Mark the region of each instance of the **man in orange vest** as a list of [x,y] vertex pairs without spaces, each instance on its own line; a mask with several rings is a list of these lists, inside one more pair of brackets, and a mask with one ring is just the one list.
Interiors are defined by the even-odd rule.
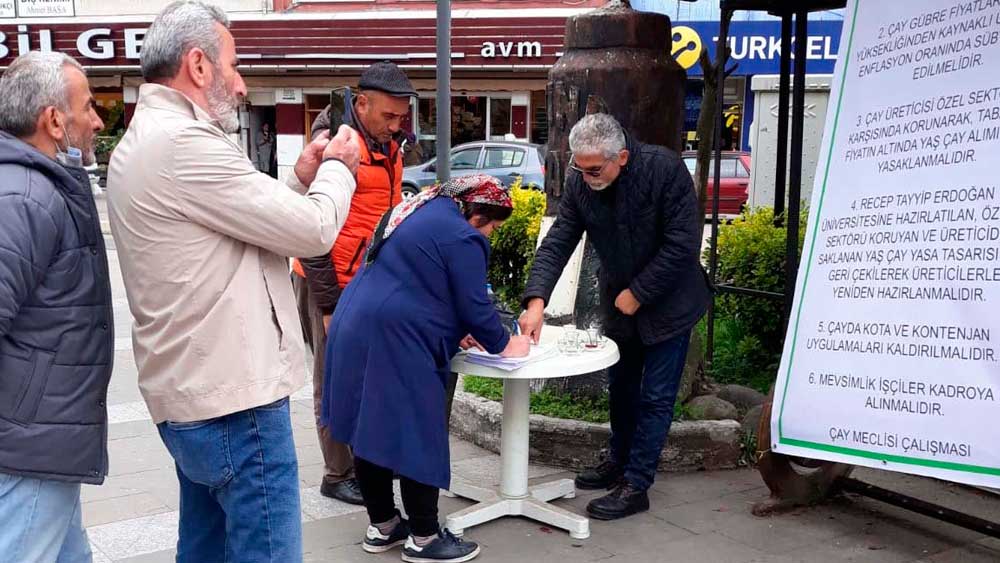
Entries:
[[304,331],[314,354],[314,409],[318,434],[325,465],[325,473],[320,491],[325,496],[358,505],[363,504],[359,486],[354,476],[354,459],[349,447],[330,438],[329,430],[321,425],[319,415],[321,406],[327,327],[340,294],[356,273],[375,228],[383,215],[401,201],[401,184],[403,170],[401,144],[403,137],[402,122],[410,110],[410,99],[417,95],[405,73],[390,61],[371,65],[360,77],[358,93],[355,99],[345,104],[342,117],[338,115],[340,108],[328,107],[317,118],[311,130],[314,138],[333,123],[341,121],[359,132],[361,158],[357,176],[357,185],[346,221],[329,255],[298,260],[293,263],[293,280]]

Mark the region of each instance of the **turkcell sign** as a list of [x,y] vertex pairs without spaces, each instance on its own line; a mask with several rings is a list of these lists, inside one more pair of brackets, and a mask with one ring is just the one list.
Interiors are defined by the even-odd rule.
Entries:
[[[778,74],[780,70],[781,36],[781,23],[777,21],[755,22],[731,22],[728,41],[732,55],[731,64],[738,64],[736,75]],[[671,52],[680,65],[686,69],[689,76],[701,76],[703,71],[697,61],[697,56],[703,46],[707,46],[710,57],[714,60],[719,31],[719,22],[673,22]],[[833,72],[840,46],[842,21],[814,21],[808,23],[807,54],[807,72],[817,74],[829,74]]]

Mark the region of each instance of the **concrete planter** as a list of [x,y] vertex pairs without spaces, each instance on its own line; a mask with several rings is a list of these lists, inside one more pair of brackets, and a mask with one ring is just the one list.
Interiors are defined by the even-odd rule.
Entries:
[[[733,468],[738,466],[741,453],[741,426],[736,420],[718,421],[683,421],[674,423],[659,462],[659,471],[688,471]],[[530,458],[532,462],[576,470],[596,463],[602,449],[607,447],[610,425],[530,415]],[[451,418],[451,432],[462,438],[490,451],[499,452],[502,414],[502,404],[459,390],[455,396]]]

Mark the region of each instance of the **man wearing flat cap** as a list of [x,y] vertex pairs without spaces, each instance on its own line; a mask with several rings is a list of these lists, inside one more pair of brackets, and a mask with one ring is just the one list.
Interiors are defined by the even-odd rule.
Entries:
[[410,99],[417,95],[405,73],[390,61],[372,65],[361,75],[356,96],[347,107],[327,107],[317,118],[312,128],[313,139],[334,124],[344,123],[360,133],[355,137],[360,145],[361,159],[357,174],[357,185],[346,221],[329,255],[295,260],[293,278],[303,330],[314,353],[314,401],[317,429],[326,468],[320,492],[325,496],[358,505],[363,503],[359,486],[354,476],[354,461],[349,446],[332,440],[329,430],[320,423],[319,415],[323,394],[323,381],[327,326],[341,292],[351,280],[362,261],[366,248],[381,217],[401,201],[403,162],[401,143],[404,133],[400,127],[410,108]]

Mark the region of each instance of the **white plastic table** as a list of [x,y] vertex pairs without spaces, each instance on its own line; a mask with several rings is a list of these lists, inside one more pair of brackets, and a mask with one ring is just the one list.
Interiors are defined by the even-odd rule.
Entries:
[[[614,341],[606,338],[603,349],[584,351],[574,356],[557,354],[527,365],[515,371],[507,371],[467,362],[465,354],[458,354],[450,366],[455,373],[504,379],[501,449],[501,485],[499,490],[484,489],[453,480],[451,492],[458,496],[475,500],[478,504],[447,516],[446,526],[456,535],[462,535],[467,528],[506,516],[524,516],[567,531],[573,539],[585,539],[590,536],[589,519],[550,504],[549,501],[561,498],[574,498],[576,491],[573,479],[564,479],[528,488],[530,380],[572,376],[595,372],[615,364],[619,358],[619,350]],[[563,331],[562,327],[546,326],[542,329],[541,342],[555,346]]]

